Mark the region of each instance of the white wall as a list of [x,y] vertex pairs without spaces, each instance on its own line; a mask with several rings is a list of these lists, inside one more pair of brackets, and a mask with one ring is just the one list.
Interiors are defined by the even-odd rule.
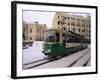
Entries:
[[[11,15],[10,11],[11,5],[10,7],[11,3],[10,5],[11,1],[10,3],[11,0],[1,0],[0,3],[0,80],[11,80],[10,76],[11,66],[10,67],[11,63]],[[96,5],[100,7],[99,4],[100,6],[100,0],[30,0],[36,2],[36,1],[39,2],[43,2],[58,3],[71,4],[75,4],[90,5]],[[100,78],[100,72],[99,73],[99,74],[82,75],[72,76],[55,77],[43,78],[42,79],[43,80],[99,80]],[[40,79],[38,78],[34,78],[36,79],[26,79],[29,80],[42,80]],[[97,17],[99,17],[99,22],[100,20],[100,15]],[[100,31],[97,33],[100,34]],[[100,41],[100,36],[99,39],[98,41]],[[100,57],[100,54],[97,55]],[[100,61],[100,58],[97,60]],[[100,64],[98,64],[99,66],[100,67]],[[100,24],[98,25],[99,27],[100,25]],[[97,29],[100,30],[100,28]],[[100,42],[98,43],[99,45],[100,43]],[[100,51],[100,49],[99,51],[98,54]],[[23,0],[25,1],[27,0]],[[100,14],[100,10],[99,13]],[[100,70],[99,68],[99,72]]]

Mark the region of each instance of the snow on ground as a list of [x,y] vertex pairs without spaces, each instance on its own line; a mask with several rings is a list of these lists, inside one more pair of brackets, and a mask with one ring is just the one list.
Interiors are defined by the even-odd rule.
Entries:
[[90,66],[91,64],[91,60],[89,60],[87,64],[87,66]]
[[75,67],[83,66],[83,64],[84,64],[88,61],[90,57],[90,53],[89,53],[84,56],[79,60],[77,60],[79,61],[72,66]]
[[23,64],[29,63],[40,59],[42,59],[46,56],[41,52],[43,51],[42,47],[43,41],[35,41],[32,46],[27,48],[28,49],[23,49],[23,54],[22,52],[23,56]]

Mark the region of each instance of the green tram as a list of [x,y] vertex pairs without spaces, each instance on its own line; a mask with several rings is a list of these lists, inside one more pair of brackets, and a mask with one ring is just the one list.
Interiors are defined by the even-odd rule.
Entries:
[[74,33],[70,31],[67,31],[55,29],[49,29],[45,31],[45,39],[43,45],[43,52],[46,56],[51,58],[55,58],[71,54],[85,48],[87,48],[87,46],[86,39],[84,38],[78,34]]

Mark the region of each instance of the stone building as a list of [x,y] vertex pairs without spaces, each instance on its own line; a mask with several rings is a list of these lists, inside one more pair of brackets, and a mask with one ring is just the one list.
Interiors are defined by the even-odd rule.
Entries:
[[35,41],[33,40],[40,41],[44,40],[44,33],[47,28],[46,24],[39,24],[38,22],[32,23],[34,22],[27,22],[27,23],[23,21],[23,40],[30,41]]
[[60,12],[56,12],[55,16],[54,16],[52,25],[55,29],[56,28],[67,30],[72,31],[83,36],[84,37],[89,40],[91,39],[91,33],[90,35],[91,31],[91,18],[88,14],[87,16],[77,15],[70,13]]

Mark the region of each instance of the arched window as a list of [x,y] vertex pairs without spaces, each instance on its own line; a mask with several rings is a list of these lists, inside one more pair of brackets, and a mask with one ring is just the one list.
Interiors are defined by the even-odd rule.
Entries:
[[30,33],[32,33],[32,29],[30,27]]

